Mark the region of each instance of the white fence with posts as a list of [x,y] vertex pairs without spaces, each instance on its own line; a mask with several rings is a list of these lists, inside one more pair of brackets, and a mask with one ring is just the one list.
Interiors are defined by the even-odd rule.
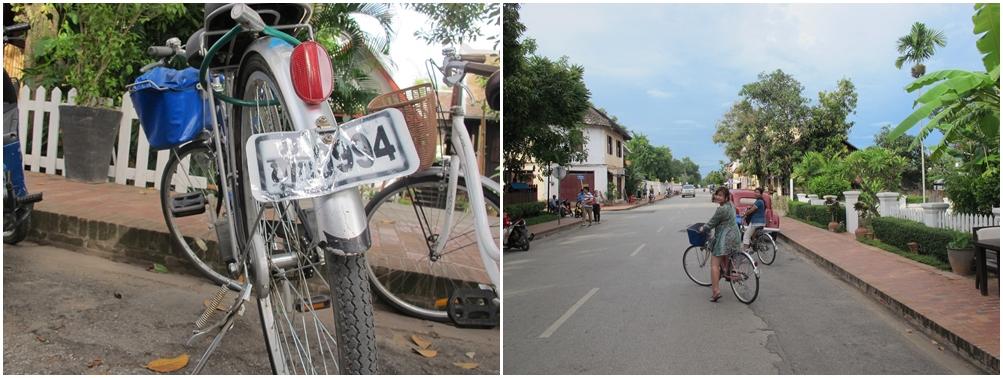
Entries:
[[964,232],[972,232],[973,227],[1000,226],[1000,221],[998,212],[992,215],[985,215],[956,213],[950,210],[948,203],[923,203],[920,208],[905,206],[901,206],[899,199],[899,193],[893,192],[876,193],[879,201],[878,210],[881,216],[888,216],[916,221],[924,224],[929,227],[948,229]]
[[[64,160],[58,148],[61,143],[72,143],[72,141],[64,141],[59,130],[59,105],[75,105],[76,89],[70,89],[64,98],[62,90],[56,87],[47,92],[45,88],[39,87],[33,92],[27,87],[22,87],[18,96],[19,119],[18,130],[22,145],[25,169],[34,172],[65,176]],[[141,187],[153,186],[159,188],[159,181],[169,157],[169,150],[152,152],[128,94],[124,94],[120,110],[123,114],[116,143],[114,147],[113,156],[109,157],[112,162],[108,175],[111,181],[120,184]],[[138,129],[135,139],[132,134]],[[131,155],[131,151],[135,151],[135,155]],[[43,147],[43,135],[45,140]]]

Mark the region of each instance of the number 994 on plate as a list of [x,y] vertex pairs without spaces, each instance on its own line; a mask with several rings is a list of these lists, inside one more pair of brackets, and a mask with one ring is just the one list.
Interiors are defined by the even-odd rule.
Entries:
[[318,197],[364,184],[382,181],[414,173],[419,165],[419,159],[402,113],[395,109],[388,109],[327,129],[309,129],[300,131],[253,134],[246,143],[248,177],[252,193],[255,199],[262,202],[271,202]]

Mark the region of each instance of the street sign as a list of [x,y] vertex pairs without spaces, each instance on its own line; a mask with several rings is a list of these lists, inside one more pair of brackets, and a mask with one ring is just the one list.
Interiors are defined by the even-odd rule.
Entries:
[[585,176],[583,175],[577,175],[577,179],[580,181],[584,181]]
[[561,166],[557,166],[553,168],[552,175],[558,179],[559,180],[563,179],[567,175],[568,171],[566,167]]

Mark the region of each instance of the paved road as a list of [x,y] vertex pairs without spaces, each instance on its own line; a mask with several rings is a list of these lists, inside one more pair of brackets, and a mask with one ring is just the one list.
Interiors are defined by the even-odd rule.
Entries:
[[[216,291],[216,287],[199,278],[177,274],[148,272],[141,266],[116,262],[76,252],[29,243],[3,247],[3,368],[5,374],[144,374],[150,372],[142,367],[153,359],[187,353],[193,357],[189,369],[208,343],[208,339],[203,339],[191,348],[184,345],[202,308],[202,301]],[[499,366],[499,329],[458,329],[450,325],[419,320],[399,315],[378,304],[376,320],[381,372],[387,374],[498,374]],[[256,307],[252,304],[244,316],[229,333],[203,373],[210,374],[270,374]],[[439,353],[435,358],[427,359],[411,351],[409,337],[414,334],[425,337]],[[477,361],[481,366],[472,370],[458,369],[453,362]],[[102,362],[99,366],[87,367],[98,357]],[[473,360],[464,355],[469,352],[475,352]]]
[[680,255],[688,245],[684,229],[688,224],[707,221],[715,208],[703,192],[695,198],[674,198],[637,209],[603,214],[603,224],[567,231],[536,241],[530,252],[508,252],[504,257],[504,373],[511,374],[948,374],[956,373],[979,374],[978,370],[948,352],[940,351],[931,341],[851,287],[786,248],[780,250],[775,264],[762,267],[760,296],[751,306],[740,303],[725,285],[720,303],[709,303],[710,288],[698,287],[683,274]]

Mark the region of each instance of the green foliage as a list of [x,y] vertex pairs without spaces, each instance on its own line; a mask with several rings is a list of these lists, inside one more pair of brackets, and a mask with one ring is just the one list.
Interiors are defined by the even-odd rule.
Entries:
[[150,44],[162,45],[166,38],[153,42],[150,37],[162,38],[166,31],[175,32],[173,28],[168,29],[171,23],[184,19],[186,8],[184,4],[68,3],[56,5],[53,10],[58,30],[56,34],[40,40],[33,48],[31,67],[25,72],[31,85],[72,87],[77,89],[77,104],[85,106],[107,106],[106,99],[111,99],[113,106],[118,105],[125,88],[138,74],[138,68],[152,60],[144,53]]
[[935,267],[942,270],[951,270],[950,265],[933,256],[913,253],[906,250],[903,250],[885,243],[879,240],[869,239],[859,239],[860,242],[910,259],[921,263]]
[[520,171],[528,162],[533,161],[545,168],[552,164],[563,165],[587,158],[583,147],[586,141],[582,119],[589,106],[589,92],[583,80],[584,68],[570,63],[565,56],[556,60],[534,55],[535,43],[530,39],[520,40],[522,31],[526,29],[518,20],[518,4],[505,4],[504,44],[505,52],[504,96],[505,100],[504,114],[505,166],[507,171]]
[[705,178],[704,176],[703,183],[705,185],[723,185],[727,180],[727,173],[722,170],[717,170],[709,172]]
[[806,185],[809,192],[820,196],[830,195],[841,196],[843,192],[850,189],[850,182],[843,177],[830,175],[822,175],[810,178]]
[[921,195],[906,195],[906,202],[909,204],[916,204],[923,203],[923,199]]
[[943,32],[928,28],[925,24],[917,22],[912,25],[910,33],[902,37],[898,40],[897,49],[901,55],[896,59],[895,64],[896,68],[901,68],[905,62],[913,62],[917,65],[912,69],[912,74],[915,79],[921,76],[925,73],[925,67],[921,63],[932,57],[937,47],[944,47],[946,44],[946,39]]
[[947,245],[957,238],[963,236],[971,238],[971,235],[951,230],[928,227],[918,222],[890,217],[878,217],[872,220],[872,227],[875,237],[886,243],[903,250],[908,250],[907,242],[918,242],[922,254],[934,256],[942,262],[947,262]]
[[797,184],[802,185],[809,193],[821,196],[830,195],[842,196],[842,192],[850,189],[850,175],[847,166],[841,157],[842,153],[830,150],[823,152],[809,151],[794,168],[792,174]]
[[789,202],[787,216],[807,222],[821,228],[827,228],[828,223],[833,221],[845,223],[845,208],[840,204],[833,205],[834,209],[826,205],[811,205],[807,203],[799,202]]
[[[945,135],[932,151],[930,158],[938,161],[944,154],[961,163],[959,168],[948,171],[946,179],[953,193],[947,193],[951,199],[960,198],[965,209],[985,213],[986,208],[999,203],[999,169],[1000,163],[999,140],[999,4],[975,4],[976,13],[973,17],[974,33],[981,35],[976,45],[983,56],[983,61],[986,71],[945,70],[934,72],[920,78],[907,86],[906,91],[912,92],[929,87],[917,99],[913,107],[919,107],[898,125],[888,136],[896,137],[911,129],[924,119],[929,118],[928,122],[922,126],[913,144],[921,143],[934,129]],[[988,201],[974,204],[975,199]]]
[[948,175],[945,180],[945,195],[952,200],[954,211],[960,213],[979,214],[990,215],[993,207],[999,206],[1000,202],[999,189],[1000,181],[999,171],[988,175],[980,175],[958,170]]
[[[473,40],[483,35],[480,23],[497,26],[501,24],[501,3],[418,3],[407,5],[415,10],[428,16],[431,23],[427,27],[415,32],[415,36],[430,44],[447,45],[457,45],[467,41]],[[490,35],[485,38],[494,42],[494,49],[497,50],[499,40],[497,35]]]
[[508,204],[504,205],[504,211],[511,219],[528,218],[534,217],[540,215],[546,207],[546,202],[529,202],[531,203]]
[[854,124],[846,119],[855,112],[857,97],[854,85],[847,79],[839,80],[836,90],[830,92],[820,91],[818,104],[813,105],[802,94],[804,88],[796,79],[780,70],[769,73],[760,73],[758,81],[744,85],[740,93],[742,99],[735,103],[718,123],[713,139],[715,143],[724,145],[725,153],[731,160],[741,160],[740,173],[757,177],[761,181],[789,177],[795,164],[799,162],[806,152],[842,149],[849,129]]
[[556,214],[552,213],[541,213],[541,214],[525,219],[527,226],[531,226],[556,220],[560,217]]
[[[893,138],[889,137],[891,130],[890,125],[886,125],[874,136],[874,145],[890,150],[894,154],[902,157],[907,160],[907,164],[902,176],[901,187],[910,189],[915,188],[921,188],[922,175],[921,168],[922,164],[919,146],[913,145],[914,136],[910,135],[903,135]],[[926,161],[927,166],[932,165],[935,161]]]
[[958,233],[951,241],[947,246],[952,249],[968,249],[973,248],[973,243],[972,236],[964,233]]
[[634,132],[632,137],[625,145],[630,152],[627,158],[635,171],[642,179],[664,181],[669,180],[676,173],[672,169],[673,157],[671,151],[668,147],[651,145],[647,136],[641,133]]

